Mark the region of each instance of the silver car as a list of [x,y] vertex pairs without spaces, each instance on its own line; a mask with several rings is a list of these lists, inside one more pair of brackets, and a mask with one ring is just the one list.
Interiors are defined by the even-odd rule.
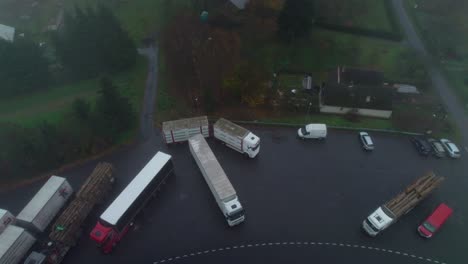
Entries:
[[461,155],[460,151],[456,145],[449,140],[447,139],[440,139],[440,141],[446,150],[448,154],[451,158],[460,158],[461,156]]
[[371,137],[370,136],[367,132],[359,132],[359,137],[363,147],[366,150],[372,151],[375,147]]

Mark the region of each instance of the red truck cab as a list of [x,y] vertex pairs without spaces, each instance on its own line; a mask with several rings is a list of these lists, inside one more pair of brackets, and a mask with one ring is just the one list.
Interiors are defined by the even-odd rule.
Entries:
[[111,226],[107,226],[98,221],[90,234],[90,238],[97,243],[97,246],[100,247],[103,253],[107,254],[111,252],[113,248],[122,238],[128,231],[130,225],[125,226],[123,230],[119,232],[115,227]]
[[443,225],[453,212],[453,210],[445,204],[441,203],[435,210],[418,228],[418,232],[422,237],[427,238],[431,238],[436,231]]

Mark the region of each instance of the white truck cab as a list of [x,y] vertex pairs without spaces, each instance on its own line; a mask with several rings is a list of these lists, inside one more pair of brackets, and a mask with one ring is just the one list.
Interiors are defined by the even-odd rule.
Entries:
[[375,236],[388,227],[394,222],[395,217],[392,212],[390,212],[385,206],[381,206],[383,207],[380,207],[367,217],[362,224],[363,229],[371,236]]
[[222,142],[227,146],[239,152],[247,155],[251,158],[253,158],[259,153],[260,149],[260,138],[254,134],[250,131],[230,121],[223,118],[220,118],[213,126],[214,133],[214,137]]
[[229,226],[234,226],[244,221],[245,219],[244,210],[242,206],[237,197],[235,199],[225,202],[224,201],[222,206],[220,205],[221,208],[223,208],[223,212],[225,216]]

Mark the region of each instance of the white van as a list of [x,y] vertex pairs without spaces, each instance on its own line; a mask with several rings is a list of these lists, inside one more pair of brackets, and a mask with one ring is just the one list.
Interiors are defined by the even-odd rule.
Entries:
[[303,127],[299,128],[298,132],[298,136],[303,139],[325,139],[327,135],[327,128],[325,124],[308,124]]

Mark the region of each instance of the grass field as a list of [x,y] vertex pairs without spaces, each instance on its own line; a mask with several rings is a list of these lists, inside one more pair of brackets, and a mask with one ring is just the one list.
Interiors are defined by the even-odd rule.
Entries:
[[317,16],[317,20],[328,23],[352,27],[356,27],[391,32],[393,29],[387,14],[385,0],[348,0],[344,1],[340,0],[319,0],[315,2],[315,9]]
[[[466,34],[453,34],[449,37],[439,37],[445,36],[451,32],[446,31],[452,27],[457,27],[466,29],[466,24],[451,24],[454,20],[449,20],[437,15],[425,12],[422,8],[414,8],[415,4],[420,6],[425,4],[421,1],[411,0],[405,1],[407,10],[416,26],[419,34],[423,39],[426,46],[439,63],[439,65],[445,74],[451,85],[463,104],[466,112],[468,113],[468,37]],[[445,55],[443,47],[449,42],[457,49],[458,54],[458,58],[450,58]]]
[[248,54],[252,60],[263,61],[268,70],[273,72],[283,69],[295,70],[303,72],[322,72],[335,67],[338,65],[343,65],[377,69],[385,72],[386,76],[391,79],[395,79],[399,77],[399,69],[398,60],[401,53],[408,49],[406,47],[394,42],[358,36],[320,29],[314,29],[308,38],[295,41],[289,45],[282,44],[278,42],[271,42],[261,43],[261,45],[251,44],[245,45],[251,50]]
[[[33,126],[44,121],[54,122],[58,122],[70,108],[71,103],[77,98],[81,98],[93,103],[97,97],[98,85],[98,78],[90,80],[82,81],[77,83],[56,87],[51,87],[49,90],[23,96],[6,100],[0,100],[0,122],[12,122],[28,126]],[[117,76],[112,76],[113,81],[118,87],[121,93],[129,98],[138,112],[144,92],[144,84],[146,77],[146,60],[143,58],[139,58],[135,68],[124,74]]]

